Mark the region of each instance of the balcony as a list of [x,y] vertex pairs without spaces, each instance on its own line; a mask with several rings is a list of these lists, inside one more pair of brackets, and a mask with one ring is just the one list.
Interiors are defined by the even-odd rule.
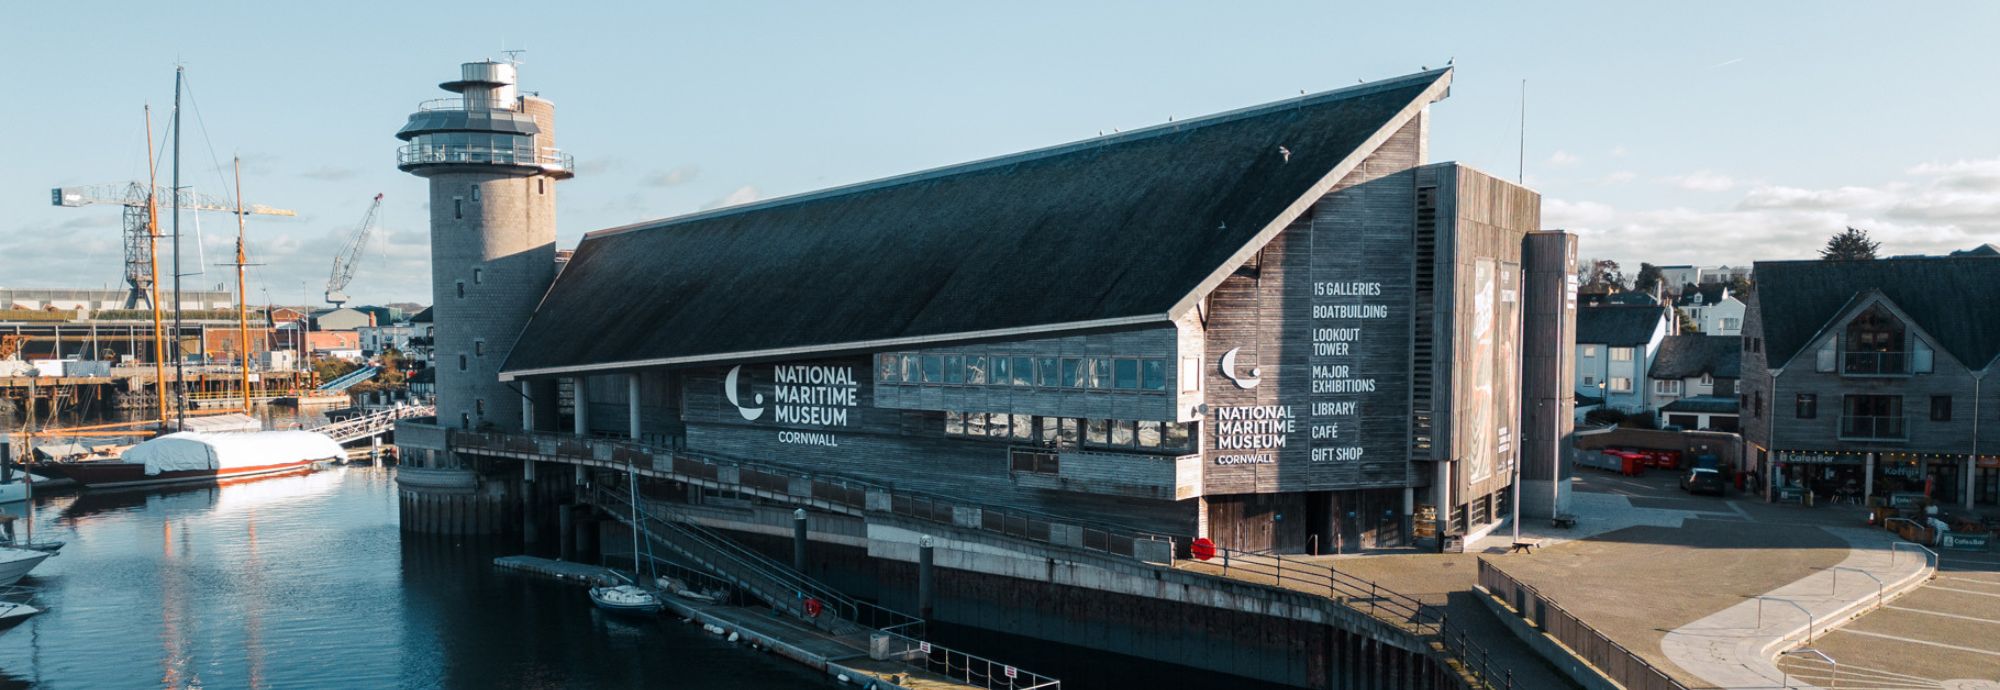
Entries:
[[398,167],[406,171],[417,168],[436,165],[492,165],[534,168],[566,177],[574,174],[574,156],[556,149],[501,148],[473,145],[439,144],[408,144],[398,148]]
[[1842,374],[1852,376],[1908,376],[1911,372],[1911,358],[1907,352],[1849,352],[1842,353]]
[[1857,441],[1902,441],[1908,439],[1908,417],[1903,415],[1844,415],[1840,418],[1839,439]]

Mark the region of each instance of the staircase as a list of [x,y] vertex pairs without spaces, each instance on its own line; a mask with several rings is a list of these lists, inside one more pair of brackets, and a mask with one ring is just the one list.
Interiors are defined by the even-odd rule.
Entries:
[[342,392],[353,386],[365,381],[372,379],[381,372],[381,368],[374,366],[365,366],[320,385],[318,390],[326,392]]
[[[598,486],[594,493],[596,503],[614,518],[638,530],[649,543],[662,546],[701,569],[761,601],[775,611],[786,613],[823,631],[840,636],[890,630],[909,636],[921,636],[923,624],[921,619],[853,599],[778,562],[697,524],[666,504],[641,499],[636,512],[627,493]],[[809,611],[808,601],[817,601],[820,609],[816,616]]]

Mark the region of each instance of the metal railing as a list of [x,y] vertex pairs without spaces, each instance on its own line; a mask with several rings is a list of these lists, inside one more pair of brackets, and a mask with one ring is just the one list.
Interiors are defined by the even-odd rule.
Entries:
[[1851,351],[1842,353],[1842,373],[1850,375],[1905,375],[1911,373],[1911,358],[1907,352],[1858,352]]
[[1142,543],[1157,543],[1158,550],[1170,554],[1180,545],[1169,535],[1010,507],[998,507],[966,499],[895,488],[835,475],[815,474],[794,468],[693,452],[630,440],[541,433],[533,434],[448,430],[451,445],[468,449],[569,458],[602,467],[622,468],[636,461],[646,475],[664,474],[672,480],[851,515],[878,511],[964,529],[984,531],[1046,544],[1136,559]]
[[435,415],[435,407],[428,405],[402,405],[396,407],[311,428],[307,430],[322,433],[341,443],[388,431],[393,430],[398,420]]
[[891,645],[888,657],[971,686],[996,690],[1054,690],[1061,687],[1060,681],[967,653],[937,645],[892,631],[884,631]]
[[1903,440],[1908,438],[1908,422],[1907,415],[1841,415],[1838,438],[1845,439],[1878,440]]
[[1444,610],[1413,597],[1396,592],[1371,581],[1342,572],[1330,565],[1304,562],[1267,552],[1247,552],[1217,546],[1215,558],[1195,562],[1220,569],[1221,574],[1232,577],[1268,578],[1279,587],[1325,595],[1346,607],[1376,619],[1396,624],[1419,635],[1434,635],[1439,633],[1445,621]]
[[1480,558],[1478,562],[1478,581],[1480,586],[1515,609],[1518,615],[1534,624],[1568,648],[1572,654],[1593,666],[1616,683],[1629,690],[1689,690],[1686,686],[1643,658],[1590,626],[1530,586],[1517,580]]
[[1891,567],[1895,565],[1902,547],[1907,546],[1920,550],[1927,555],[1925,563],[1927,567],[1936,568],[1941,567],[1941,555],[1922,544],[1900,541],[1891,543],[1892,556],[1891,561]]
[[484,98],[449,97],[426,100],[417,105],[420,111],[500,110],[517,112],[521,110],[518,101]]
[[[641,524],[633,525],[646,539],[665,546],[710,568],[716,575],[736,580],[737,586],[750,591],[775,610],[783,611],[830,632],[842,633],[840,622],[875,630],[898,628],[921,634],[923,619],[848,597],[773,560],[701,526],[662,503],[641,498],[636,511],[625,493],[612,490],[599,483],[594,490],[595,500],[620,521],[628,522],[635,511]],[[808,610],[808,602],[816,600],[821,608],[817,613]],[[654,529],[681,539],[661,539]]]
[[555,149],[501,148],[481,146],[446,144],[407,144],[398,148],[398,165],[411,166],[438,164],[489,164],[527,166],[566,171],[574,171],[574,155]]

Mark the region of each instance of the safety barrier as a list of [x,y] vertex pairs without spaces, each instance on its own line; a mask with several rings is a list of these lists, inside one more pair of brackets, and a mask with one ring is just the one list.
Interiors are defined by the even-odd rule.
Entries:
[[1521,615],[1568,648],[1572,654],[1589,664],[1627,690],[1688,690],[1687,686],[1675,680],[1665,672],[1585,623],[1552,601],[1543,596],[1534,588],[1513,578],[1481,558],[1478,563],[1478,579],[1480,586],[1512,607]]

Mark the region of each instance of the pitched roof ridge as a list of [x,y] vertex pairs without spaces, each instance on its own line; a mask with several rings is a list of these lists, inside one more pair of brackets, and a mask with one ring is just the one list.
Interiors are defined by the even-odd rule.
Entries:
[[1216,125],[1288,109],[1295,109],[1359,97],[1433,81],[1455,69],[1446,67],[1231,110],[1028,150],[788,195],[737,205],[656,219],[587,232],[584,239],[616,235],[634,231],[658,228],[841,196],[1022,163],[1074,152],[1148,139],[1189,129]]

